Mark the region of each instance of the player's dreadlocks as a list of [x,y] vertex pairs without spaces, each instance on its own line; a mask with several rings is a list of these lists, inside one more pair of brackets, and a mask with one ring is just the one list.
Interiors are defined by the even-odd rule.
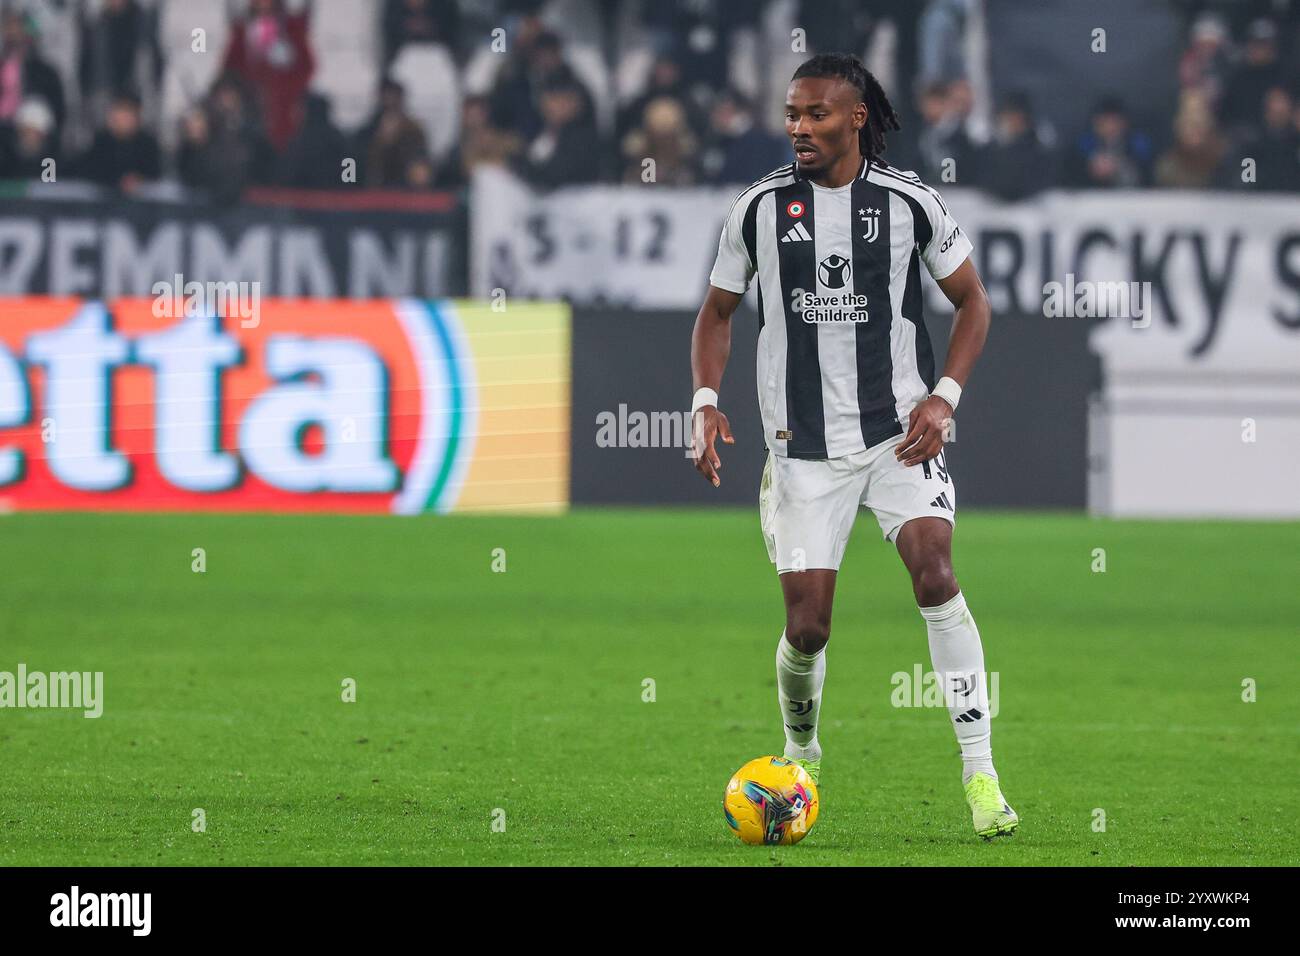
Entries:
[[795,72],[791,80],[803,78],[838,78],[846,81],[860,92],[868,113],[867,123],[859,132],[860,151],[870,162],[878,159],[885,151],[885,133],[901,129],[897,114],[876,78],[865,67],[857,56],[843,53],[821,53],[807,60]]

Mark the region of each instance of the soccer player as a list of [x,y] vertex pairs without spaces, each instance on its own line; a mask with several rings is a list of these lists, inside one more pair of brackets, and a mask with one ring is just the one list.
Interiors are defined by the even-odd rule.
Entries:
[[[716,488],[721,482],[715,440],[735,441],[717,397],[730,347],[730,318],[756,275],[760,322],[757,379],[764,436],[769,452],[760,490],[760,524],[782,587],[787,619],[776,653],[778,695],[786,732],[785,754],[819,779],[822,753],[817,733],[837,572],[859,504],[870,509],[910,573],[915,598],[927,626],[933,668],[945,681],[945,698],[961,751],[964,787],[977,834],[987,838],[1014,832],[1019,818],[1003,798],[992,759],[983,651],[978,630],[954,576],[950,551],[957,496],[942,449],[964,385],[982,348],[991,319],[987,296],[969,255],[973,247],[933,188],[882,161],[885,133],[899,128],[897,116],[877,81],[853,55],[822,53],[799,66],[787,90],[786,123],[795,158],[740,193],[725,222],[707,296],[698,314],[692,340],[694,458],[696,467]],[[923,320],[919,262],[925,266],[956,310],[943,376],[935,383],[933,350]]]

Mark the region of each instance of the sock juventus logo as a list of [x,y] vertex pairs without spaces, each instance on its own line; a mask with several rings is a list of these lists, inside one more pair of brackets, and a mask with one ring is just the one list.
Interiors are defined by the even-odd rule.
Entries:
[[814,700],[810,699],[805,701],[792,701],[788,707],[791,713],[797,716],[804,716],[812,712]]
[[874,242],[878,235],[879,231],[879,221],[880,209],[864,208],[860,208],[858,211],[860,222],[866,225],[866,231],[861,237],[868,242]]

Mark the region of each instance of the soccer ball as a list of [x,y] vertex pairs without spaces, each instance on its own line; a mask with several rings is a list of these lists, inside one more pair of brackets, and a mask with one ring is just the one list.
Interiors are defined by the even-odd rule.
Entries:
[[753,845],[791,845],[800,841],[816,822],[819,809],[819,799],[816,786],[805,770],[792,760],[779,756],[765,756],[750,761],[738,770],[728,783],[724,795],[723,808],[728,825],[742,842]]

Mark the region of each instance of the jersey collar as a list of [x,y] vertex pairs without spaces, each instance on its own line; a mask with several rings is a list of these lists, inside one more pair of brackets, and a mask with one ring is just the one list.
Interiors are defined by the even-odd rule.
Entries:
[[[868,157],[864,157],[862,166],[859,175],[856,179],[865,179],[870,168],[871,161]],[[803,179],[799,169],[797,158],[792,164],[792,173],[795,180],[798,181]]]

